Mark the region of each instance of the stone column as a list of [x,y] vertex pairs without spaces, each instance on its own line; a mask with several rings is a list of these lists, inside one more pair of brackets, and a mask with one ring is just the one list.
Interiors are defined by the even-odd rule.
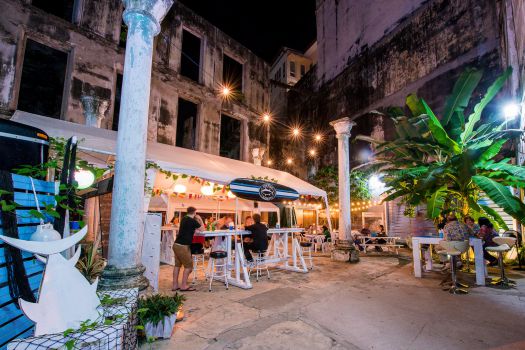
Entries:
[[99,285],[103,289],[114,289],[138,287],[142,290],[148,286],[148,280],[143,276],[144,268],[141,263],[141,250],[144,227],[144,205],[145,167],[150,89],[153,47],[153,39],[160,31],[160,23],[172,5],[174,0],[124,0],[125,9],[123,19],[128,27],[119,124],[117,142],[117,152],[112,200],[108,263]]
[[[85,119],[85,125],[93,127],[100,128],[102,121],[109,106],[109,100],[101,99],[95,96],[89,95],[84,95],[80,98]],[[88,232],[86,236],[86,241],[94,242],[99,232],[98,200],[96,196],[85,200],[84,207],[84,222],[86,222],[88,226]]]
[[84,117],[85,117],[85,124],[88,126],[100,128],[101,123],[105,116],[105,112],[106,112],[109,106],[109,101],[93,96],[87,95],[83,95],[80,100],[82,105]]
[[338,167],[339,189],[339,240],[351,240],[350,186],[350,155],[349,140],[352,127],[356,124],[346,117],[331,122],[330,124],[334,127],[338,141]]
[[255,147],[254,149],[253,147],[251,153],[252,151],[253,163],[256,165],[261,166],[262,164],[263,157],[265,152],[264,148],[260,147]]

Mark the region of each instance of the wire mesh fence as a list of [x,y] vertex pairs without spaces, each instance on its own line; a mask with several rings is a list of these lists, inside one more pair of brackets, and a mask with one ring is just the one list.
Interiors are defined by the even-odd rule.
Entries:
[[14,340],[6,346],[8,350],[89,350],[132,350],[137,349],[137,323],[138,289],[124,289],[120,290],[98,292],[101,302],[99,309],[100,317],[96,320],[87,320],[81,324],[79,329],[41,336]]

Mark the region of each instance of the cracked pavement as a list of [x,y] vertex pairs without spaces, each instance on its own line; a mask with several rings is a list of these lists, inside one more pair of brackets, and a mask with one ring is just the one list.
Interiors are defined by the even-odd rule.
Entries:
[[[362,257],[358,264],[336,263],[326,256],[316,256],[314,270],[306,274],[271,269],[271,280],[265,278],[253,283],[253,289],[244,290],[231,286],[228,291],[220,282],[214,282],[212,292],[208,292],[207,285],[202,276],[196,283],[197,292],[186,292],[185,319],[177,323],[171,339],[143,345],[141,349],[261,349],[520,349],[525,349],[525,333],[521,330],[525,319],[525,274],[509,271],[509,276],[518,282],[516,290],[503,290],[474,286],[474,275],[460,273],[460,279],[471,285],[469,295],[452,295],[440,289],[441,273],[426,273],[422,279],[413,278],[411,263],[405,259],[371,255]],[[171,266],[161,266],[160,292],[171,293]],[[496,276],[498,271],[491,269],[490,274]]]

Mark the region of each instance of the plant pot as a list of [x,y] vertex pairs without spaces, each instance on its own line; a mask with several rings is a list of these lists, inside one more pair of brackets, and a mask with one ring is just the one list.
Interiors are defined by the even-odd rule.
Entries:
[[176,321],[179,322],[183,320],[185,314],[182,306],[180,306],[176,314]]
[[146,323],[145,327],[145,331],[147,338],[151,337],[160,338],[166,339],[171,337],[176,320],[177,316],[176,314],[172,314],[174,315],[164,317],[164,320],[160,322],[156,325],[150,322]]

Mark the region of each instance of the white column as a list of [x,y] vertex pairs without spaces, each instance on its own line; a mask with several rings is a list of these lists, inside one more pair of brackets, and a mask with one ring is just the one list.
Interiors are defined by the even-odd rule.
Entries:
[[334,127],[338,141],[338,167],[339,189],[339,240],[351,240],[351,232],[350,179],[350,154],[349,141],[351,130],[355,123],[346,117],[331,122],[330,124]]
[[147,287],[149,281],[142,275],[144,268],[141,263],[141,248],[144,229],[144,207],[145,167],[150,89],[153,48],[153,39],[160,31],[160,23],[172,5],[174,0],[124,0],[125,10],[122,17],[128,27],[120,113],[117,142],[117,152],[112,202],[108,262],[100,283],[100,287],[108,289],[138,287],[142,289]]

